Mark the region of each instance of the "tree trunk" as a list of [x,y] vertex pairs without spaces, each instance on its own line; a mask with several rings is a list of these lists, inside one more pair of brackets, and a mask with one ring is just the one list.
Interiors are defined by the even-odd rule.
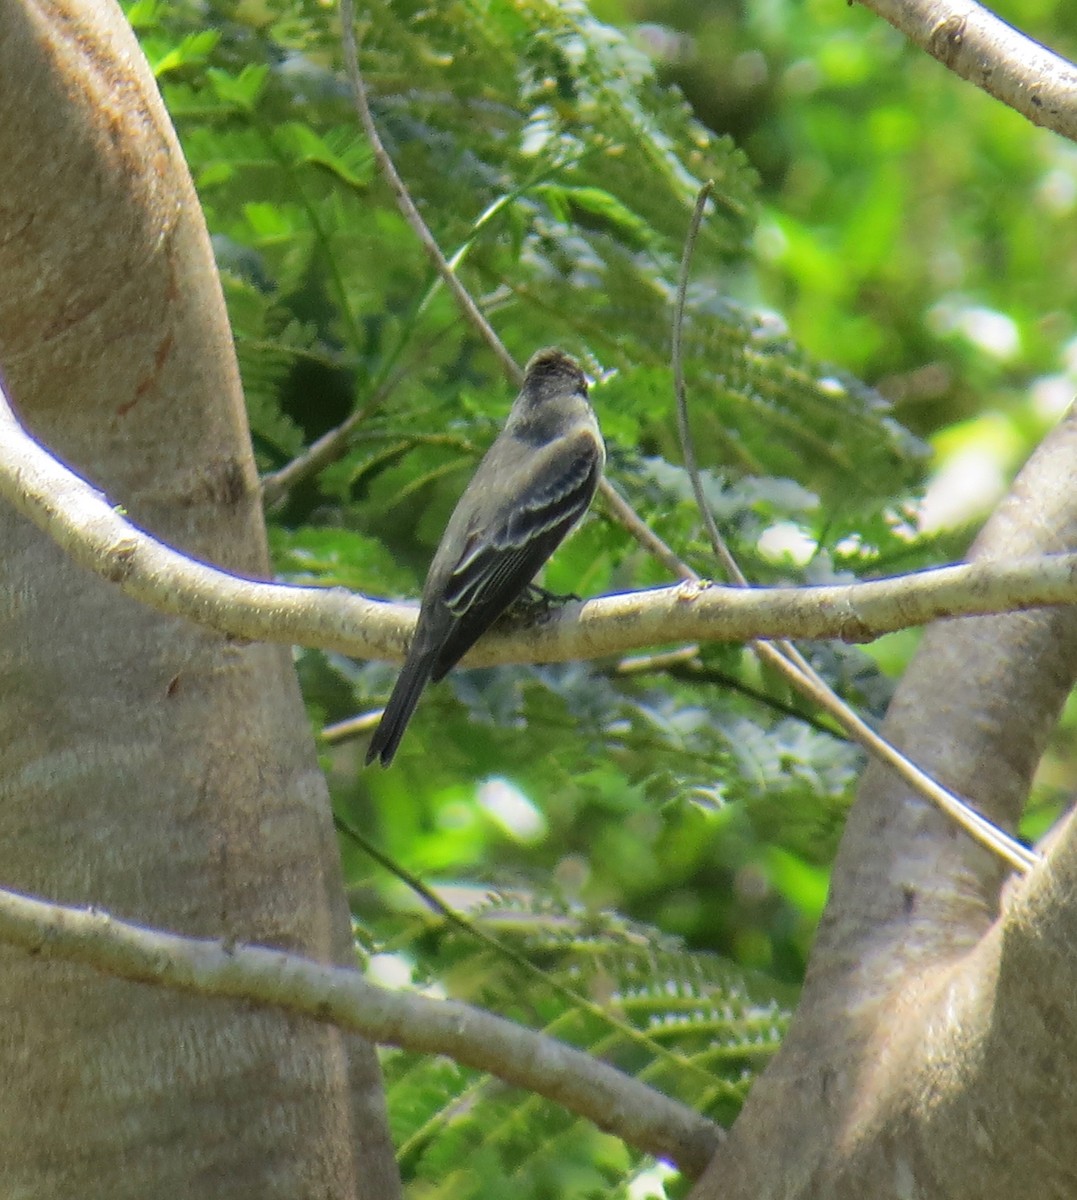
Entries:
[[[866,772],[845,832],[797,1015],[782,1049],[755,1087],[729,1138],[692,1194],[692,1200],[909,1200],[1007,1200],[1016,1195],[1077,1196],[1077,1092],[1072,1053],[1077,1040],[1077,961],[1072,950],[1077,921],[1077,826],[1071,819],[1058,831],[1042,865],[1003,892],[1000,865],[882,767],[872,765]],[[1077,675],[1077,606],[943,622],[930,628],[894,699],[884,729],[892,741],[999,824],[1016,825],[1044,747]],[[973,548],[975,558],[1003,558],[1055,553],[1077,549],[1077,411],[1071,411],[1031,460]]]
[[[287,650],[241,645],[143,608],[74,566],[26,521],[0,509],[0,885],[195,935],[269,943],[340,963],[352,961],[351,937],[327,798]],[[156,536],[194,556],[257,577],[268,571],[260,501],[226,314],[198,202],[152,77],[118,7],[107,0],[6,0],[0,7],[0,281],[0,367],[14,403],[34,434]],[[47,1200],[245,1197],[385,1200],[399,1194],[376,1061],[370,1047],[329,1028],[236,1004],[177,996],[4,950],[0,969],[0,1196]]]

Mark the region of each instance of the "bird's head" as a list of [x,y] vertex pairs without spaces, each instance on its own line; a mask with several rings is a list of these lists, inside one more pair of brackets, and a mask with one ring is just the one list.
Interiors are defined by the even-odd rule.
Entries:
[[575,393],[587,397],[588,385],[586,376],[576,361],[556,347],[547,347],[534,353],[525,367],[524,389],[538,399]]

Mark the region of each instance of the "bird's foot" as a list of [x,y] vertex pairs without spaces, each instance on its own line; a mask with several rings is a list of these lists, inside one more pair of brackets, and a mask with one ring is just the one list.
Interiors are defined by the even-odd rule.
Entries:
[[537,605],[544,605],[549,608],[562,606],[571,602],[581,603],[581,597],[575,593],[561,594],[550,591],[536,584],[530,583],[524,595],[531,603]]
[[504,616],[509,622],[533,622],[549,615],[553,611],[571,602],[580,602],[580,597],[576,595],[562,595],[551,592],[532,583],[524,591],[505,611]]

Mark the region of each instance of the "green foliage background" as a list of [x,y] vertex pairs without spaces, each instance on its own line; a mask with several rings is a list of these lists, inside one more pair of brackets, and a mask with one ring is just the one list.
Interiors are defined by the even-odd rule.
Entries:
[[[435,235],[517,359],[556,342],[584,360],[609,446],[612,481],[701,574],[713,571],[676,444],[669,359],[671,301],[684,232],[699,183],[714,178],[717,197],[696,254],[685,331],[694,430],[715,514],[747,573],[758,581],[820,581],[908,569],[960,553],[966,534],[917,538],[913,505],[928,471],[927,439],[957,447],[991,429],[1000,462],[1011,470],[1051,420],[1050,398],[1076,375],[1077,152],[953,78],[870,14],[835,0],[748,0],[740,7],[675,0],[462,0],[433,6],[378,0],[362,7],[363,65],[382,135]],[[430,909],[346,833],[341,840],[361,950],[372,970],[485,1005],[590,1048],[727,1122],[780,1037],[824,898],[827,865],[861,765],[859,755],[738,647],[706,646],[691,665],[625,675],[611,663],[458,672],[426,696],[391,771],[360,770],[364,742],[325,743],[324,760],[342,827],[359,830],[517,956],[510,958]],[[343,79],[337,11],[313,0],[245,0],[204,4],[137,0],[128,7],[179,131],[209,222],[229,304],[260,468],[271,476],[320,435],[353,417],[347,451],[269,511],[271,545],[280,577],[413,598],[452,504],[512,399],[490,355],[462,323],[378,177]],[[446,1063],[393,1054],[386,1061],[392,1120],[413,1197],[643,1195],[648,1162],[551,1106]],[[662,583],[668,578],[599,509],[549,566],[548,587],[588,595]],[[297,664],[316,729],[375,707],[386,695],[396,668],[303,651]],[[880,714],[912,638],[872,651],[809,647],[820,669],[863,711]],[[1030,31],[1064,51],[1063,1],[1038,0]],[[773,548],[791,542],[811,549],[796,559]]]

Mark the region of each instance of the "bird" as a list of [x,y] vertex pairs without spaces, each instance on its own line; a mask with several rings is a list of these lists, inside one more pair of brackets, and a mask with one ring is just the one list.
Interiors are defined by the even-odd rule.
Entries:
[[529,589],[538,571],[588,511],[605,465],[605,449],[598,422],[588,398],[588,380],[576,361],[556,347],[538,350],[526,364],[523,383],[502,429],[479,464],[448,521],[426,576],[415,632],[404,663],[369,746],[365,761],[389,766],[426,684],[440,681],[496,620]]

